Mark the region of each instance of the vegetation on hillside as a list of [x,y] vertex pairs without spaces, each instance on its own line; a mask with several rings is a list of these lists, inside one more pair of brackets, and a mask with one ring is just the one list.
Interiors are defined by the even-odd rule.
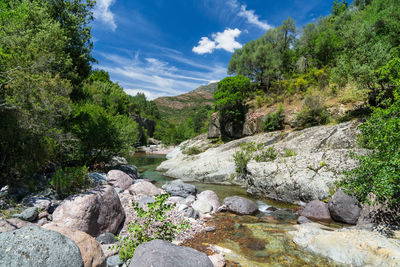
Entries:
[[[138,142],[138,125],[129,116],[133,113],[143,113],[147,115],[154,115],[154,107],[140,96],[134,97],[128,96],[118,84],[111,81],[107,72],[90,69],[94,60],[91,54],[92,44],[89,24],[92,19],[92,9],[94,1],[77,1],[5,0],[0,2],[0,165],[0,186],[7,184],[13,185],[25,180],[34,173],[57,170],[61,178],[60,170],[67,172],[69,167],[92,166],[96,163],[107,161],[112,155],[121,154],[131,151]],[[61,187],[59,183],[55,187]]]
[[[373,113],[361,128],[360,143],[371,151],[370,155],[358,156],[361,166],[347,173],[347,178],[339,185],[346,187],[362,201],[367,201],[369,193],[374,193],[378,202],[396,206],[400,201],[400,159],[399,154],[400,100],[399,96],[400,76],[400,3],[396,0],[357,0],[350,5],[345,1],[336,0],[333,5],[331,14],[315,22],[303,26],[301,30],[297,29],[294,20],[289,18],[279,26],[269,30],[261,37],[244,45],[241,49],[235,51],[229,63],[228,73],[248,77],[253,84],[247,88],[246,97],[241,101],[243,105],[254,99],[257,107],[279,103],[287,100],[302,99],[303,105],[298,113],[293,126],[301,128],[327,123],[330,119],[325,102],[326,97],[337,98],[339,103],[364,102]],[[283,128],[282,107],[266,117],[265,126],[266,131]],[[252,157],[242,151],[234,155],[238,173],[244,173],[247,161]],[[218,87],[217,96],[224,91]],[[235,106],[231,111],[235,113],[238,109]]]

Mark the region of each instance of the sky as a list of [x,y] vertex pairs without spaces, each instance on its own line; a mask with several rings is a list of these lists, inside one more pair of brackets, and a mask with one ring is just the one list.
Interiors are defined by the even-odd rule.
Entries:
[[279,25],[290,16],[295,20],[298,27],[317,20],[321,16],[327,16],[330,12],[333,0],[283,0],[279,1],[263,0],[97,0],[94,12],[94,20],[91,25],[94,45],[93,54],[99,63],[94,64],[94,68],[102,69],[109,72],[112,80],[119,83],[129,95],[135,95],[139,92],[144,93],[149,100],[164,96],[173,96],[191,91],[202,85],[221,80],[227,76],[227,67],[231,56],[234,51],[241,48],[246,42],[256,39],[261,36],[268,30]]

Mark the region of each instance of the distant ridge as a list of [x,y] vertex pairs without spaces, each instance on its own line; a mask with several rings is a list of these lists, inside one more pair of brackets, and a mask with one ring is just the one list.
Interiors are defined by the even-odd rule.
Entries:
[[214,106],[214,101],[213,94],[217,89],[218,82],[214,82],[207,85],[203,85],[190,92],[182,94],[177,96],[167,97],[160,97],[154,100],[163,118],[175,123],[180,122],[187,118],[191,113],[196,111],[203,107],[207,106]]
[[192,91],[195,92],[201,92],[199,91],[205,92],[209,92],[213,94],[217,89],[218,85],[218,82],[213,82],[215,83],[210,83],[207,85],[202,85],[197,88],[194,90]]

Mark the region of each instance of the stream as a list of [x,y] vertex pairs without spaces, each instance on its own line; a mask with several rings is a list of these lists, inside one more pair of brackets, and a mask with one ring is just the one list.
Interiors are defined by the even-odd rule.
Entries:
[[[219,197],[221,201],[226,197],[231,196],[242,196],[254,200],[258,204],[260,212],[255,216],[240,216],[226,212],[222,212],[217,214],[207,221],[207,225],[212,225],[216,227],[216,231],[212,232],[204,232],[192,239],[182,244],[206,253],[211,254],[210,245],[224,248],[228,252],[224,253],[227,264],[226,266],[270,266],[340,266],[333,262],[309,253],[296,247],[291,238],[288,232],[294,230],[293,225],[297,224],[297,216],[295,213],[297,206],[285,203],[264,199],[255,198],[247,194],[245,189],[238,186],[234,186],[207,184],[195,182],[189,182],[197,187],[198,192],[206,190],[213,190]],[[140,173],[143,177],[156,181],[156,186],[160,187],[168,181],[174,180],[165,176],[161,172],[155,171],[156,167],[165,160],[165,156],[138,154],[129,159],[130,163],[136,165]],[[333,223],[328,226],[337,228],[342,225]]]

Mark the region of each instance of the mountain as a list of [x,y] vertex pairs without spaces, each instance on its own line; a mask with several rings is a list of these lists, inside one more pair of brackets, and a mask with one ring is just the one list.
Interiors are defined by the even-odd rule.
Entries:
[[207,85],[203,85],[192,91],[195,92],[208,92],[213,94],[216,91],[218,86],[218,82],[213,82],[215,83],[211,83]]
[[171,97],[161,97],[154,100],[161,114],[162,118],[167,120],[173,123],[179,123],[186,119],[190,115],[204,107],[208,106],[212,107],[214,105],[214,101],[213,94],[217,88],[217,83],[211,83],[208,85],[203,85],[192,91],[191,92]]

